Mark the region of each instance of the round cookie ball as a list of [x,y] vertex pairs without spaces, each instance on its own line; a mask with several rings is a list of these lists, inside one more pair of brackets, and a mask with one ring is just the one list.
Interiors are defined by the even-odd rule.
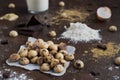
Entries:
[[51,63],[52,59],[54,59],[54,57],[53,56],[49,54],[48,56],[44,57],[44,62]]
[[52,50],[51,52],[50,50],[50,54],[54,55],[53,56],[57,54],[57,51],[56,50]]
[[117,30],[117,26],[113,26],[115,25],[109,27],[109,31],[114,32],[118,31]]
[[30,63],[29,59],[25,57],[24,57],[20,59],[19,63],[22,65],[26,65]]
[[42,63],[43,65],[44,59],[43,57],[42,57],[38,57],[37,62],[37,64],[41,65]]
[[53,45],[55,43],[52,41],[47,41],[48,46],[49,45]]
[[58,46],[54,44],[50,45],[49,44],[49,48],[52,52],[52,50],[58,51]]
[[74,63],[74,67],[78,69],[84,68],[84,64],[83,61],[79,60],[76,60]]
[[45,56],[44,57],[49,55],[49,51],[46,49],[40,49],[39,53],[41,56]]
[[32,58],[37,56],[38,54],[38,52],[34,50],[30,50],[28,53],[28,58]]
[[19,55],[22,57],[27,57],[28,53],[28,49],[22,49],[21,51],[20,49]]
[[60,60],[63,59],[64,59],[64,55],[61,53],[57,53],[55,56],[55,58]]
[[37,61],[38,57],[36,57],[38,56],[34,57],[30,60],[32,64],[33,62],[33,64],[37,63]]
[[54,37],[57,35],[55,31],[50,31],[49,34],[49,36]]
[[20,55],[16,53],[14,53],[10,55],[9,60],[9,61],[14,62],[18,61],[20,59]]
[[58,51],[64,55],[68,54],[69,53],[65,50],[59,50],[61,51]]
[[57,59],[52,59],[51,63],[50,64],[51,68],[52,68],[59,64],[59,60]]
[[12,37],[17,37],[18,36],[18,32],[14,30],[13,30],[9,32],[9,36]]
[[28,47],[32,48],[33,44],[33,42],[29,41],[26,42],[26,47]]
[[64,67],[60,64],[56,65],[53,69],[55,73],[60,73],[64,71]]
[[74,59],[74,54],[66,54],[65,56],[65,60],[70,61]]
[[8,8],[15,8],[15,4],[14,3],[10,3],[8,6]]
[[114,59],[114,63],[119,66],[120,66],[120,57],[118,57]]
[[40,70],[43,71],[49,71],[50,69],[50,65],[48,63],[44,63],[40,66]]
[[60,64],[62,64],[64,66],[66,66],[67,62],[66,60],[62,59],[60,60]]
[[60,1],[59,4],[59,6],[64,7],[65,5],[66,4],[62,1]]
[[46,49],[50,46],[45,42],[41,43],[40,43],[39,47],[42,49]]

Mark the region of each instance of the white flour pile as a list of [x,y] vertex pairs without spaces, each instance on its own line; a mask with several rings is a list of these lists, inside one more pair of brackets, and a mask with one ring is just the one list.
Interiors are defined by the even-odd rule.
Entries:
[[61,34],[62,37],[60,38],[69,39],[71,40],[69,41],[74,41],[75,43],[80,41],[87,42],[88,42],[92,40],[101,40],[101,38],[99,34],[99,31],[101,30],[96,30],[89,27],[85,24],[77,22],[78,23],[70,23],[70,27],[65,29],[67,30]]

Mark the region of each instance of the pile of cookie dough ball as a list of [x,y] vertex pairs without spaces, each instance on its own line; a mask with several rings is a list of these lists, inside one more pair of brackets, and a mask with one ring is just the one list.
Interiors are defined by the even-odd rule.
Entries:
[[52,41],[48,41],[46,42],[42,39],[38,39],[34,42],[27,41],[26,43],[26,47],[25,49],[21,49],[18,53],[14,53],[10,55],[9,60],[11,62],[15,62],[19,61],[19,64],[24,65],[31,64],[29,63],[36,64],[40,65],[40,70],[43,71],[47,71],[51,70],[56,73],[60,73],[64,71],[65,69],[65,67],[68,61],[70,61],[74,59],[74,55],[73,54],[69,54],[66,50],[66,46],[67,46],[66,44],[62,42],[58,44],[56,44]]

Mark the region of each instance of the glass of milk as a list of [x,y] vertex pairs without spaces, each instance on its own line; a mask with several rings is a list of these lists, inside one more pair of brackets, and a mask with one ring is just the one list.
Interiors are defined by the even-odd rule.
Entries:
[[49,6],[49,0],[26,0],[27,2],[28,11],[33,14],[38,14],[36,13],[42,12],[48,10]]

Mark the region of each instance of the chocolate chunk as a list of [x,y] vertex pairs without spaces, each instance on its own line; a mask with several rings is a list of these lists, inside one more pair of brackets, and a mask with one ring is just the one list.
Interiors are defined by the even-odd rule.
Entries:
[[105,44],[99,44],[98,43],[97,48],[103,49],[101,50],[106,50],[107,48]]

